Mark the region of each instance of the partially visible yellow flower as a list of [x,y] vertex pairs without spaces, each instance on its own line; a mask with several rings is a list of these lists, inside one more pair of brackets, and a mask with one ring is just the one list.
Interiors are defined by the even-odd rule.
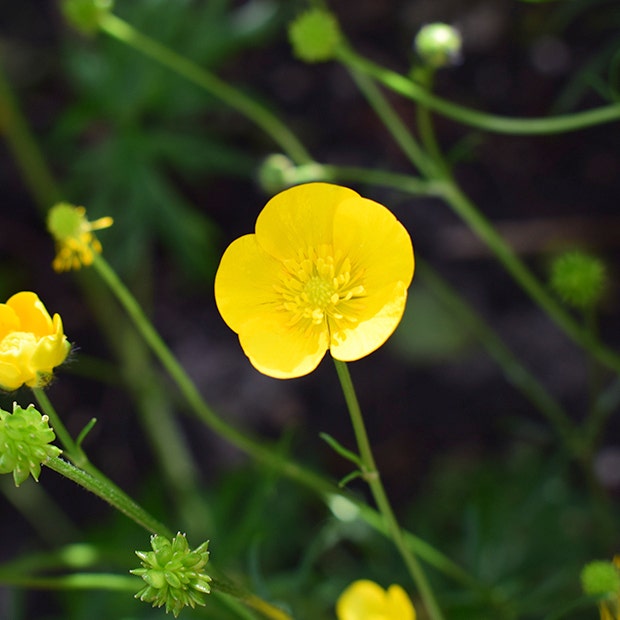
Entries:
[[55,271],[60,272],[75,269],[92,264],[94,253],[101,253],[102,249],[101,244],[93,233],[93,231],[110,227],[113,223],[113,219],[109,217],[100,218],[91,222],[86,217],[86,211],[84,207],[77,207],[67,203],[58,203],[49,210],[47,223],[48,229],[55,239],[57,252],[56,256],[52,264]]
[[239,336],[241,346],[253,365],[262,373],[277,378],[299,377],[315,370],[328,349],[336,360],[349,361],[360,359],[381,346],[394,331],[401,319],[414,269],[413,249],[408,232],[387,208],[344,187],[325,183],[309,183],[285,190],[270,200],[256,219],[255,233],[236,239],[224,253],[215,278],[215,299],[223,319]]
[[397,585],[392,585],[386,590],[371,580],[358,580],[349,585],[340,596],[336,604],[336,613],[338,620],[416,620],[416,612],[410,599],[401,586]]
[[71,346],[64,333],[61,317],[55,313],[52,319],[45,307],[36,294],[32,292],[19,292],[11,297],[5,304],[0,304],[0,388],[9,391],[14,390],[25,384],[30,387],[43,387],[51,380],[53,369],[63,363],[69,353]]
[[[599,606],[600,614],[600,620],[620,620],[620,591],[616,591],[615,595],[613,595],[608,599],[601,602]],[[620,571],[620,554],[613,557],[613,564],[618,571]]]

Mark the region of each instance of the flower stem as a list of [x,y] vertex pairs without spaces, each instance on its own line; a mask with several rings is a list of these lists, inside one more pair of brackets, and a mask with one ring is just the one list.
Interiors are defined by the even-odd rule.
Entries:
[[375,79],[395,92],[424,105],[444,116],[466,125],[497,133],[521,135],[539,135],[570,132],[580,130],[590,126],[616,121],[620,118],[620,104],[613,104],[586,111],[546,118],[517,118],[494,115],[462,106],[433,95],[409,78],[380,66],[360,56],[348,46],[342,46],[339,50],[339,60],[350,70],[360,72]]
[[111,13],[106,13],[100,18],[99,25],[100,29],[112,37],[130,46],[163,65],[216,97],[251,120],[264,131],[297,163],[306,163],[313,160],[303,145],[284,123],[275,115],[253,99],[193,62],[140,32],[123,20]]
[[44,414],[48,416],[50,424],[63,447],[64,455],[70,459],[75,465],[95,475],[95,469],[90,462],[86,454],[82,449],[73,439],[67,430],[61,418],[56,412],[52,404],[44,390],[40,388],[31,388],[34,395]]
[[26,184],[30,189],[37,205],[41,210],[45,210],[54,202],[60,199],[60,192],[56,183],[51,174],[34,138],[29,130],[28,124],[21,111],[15,96],[0,63],[0,135],[3,135],[23,177]]
[[173,539],[173,533],[141,507],[113,483],[101,474],[96,476],[73,465],[59,457],[45,461],[44,465],[76,483],[99,497],[124,514],[146,530],[154,534],[158,534]]
[[410,550],[405,541],[404,535],[399,525],[382,483],[374,458],[366,430],[362,414],[348,368],[345,362],[334,359],[337,372],[349,412],[357,443],[362,464],[362,474],[370,488],[378,508],[385,521],[389,534],[401,555],[413,579],[417,586],[430,618],[434,620],[441,620],[443,616],[430,585],[416,557]]

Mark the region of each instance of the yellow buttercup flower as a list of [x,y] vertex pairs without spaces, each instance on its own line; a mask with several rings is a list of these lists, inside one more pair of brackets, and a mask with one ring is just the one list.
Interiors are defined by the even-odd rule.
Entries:
[[52,207],[49,212],[47,221],[48,229],[55,238],[57,253],[52,265],[55,271],[60,272],[75,269],[92,264],[95,253],[101,253],[102,245],[93,233],[93,231],[110,227],[114,220],[110,217],[104,217],[90,222],[86,217],[86,211],[84,207],[77,207],[67,203],[59,203]]
[[45,307],[36,294],[32,292],[19,292],[11,297],[5,304],[0,304],[0,388],[9,391],[14,390],[25,384],[30,387],[42,387],[48,383],[52,376],[53,369],[63,363],[69,353],[71,346],[64,333],[61,317],[55,313],[52,319]]
[[413,604],[403,588],[398,585],[392,585],[386,590],[371,580],[358,580],[349,585],[340,596],[336,604],[336,613],[338,620],[416,620],[416,614]]
[[309,183],[285,190],[270,200],[258,216],[254,234],[248,234],[234,241],[224,253],[215,278],[215,299],[221,315],[230,328],[238,334],[241,346],[253,365],[262,373],[277,378],[299,377],[314,370],[328,350],[339,361],[352,361],[364,357],[382,345],[394,331],[401,319],[414,269],[413,249],[408,232],[387,208],[347,188],[325,183]]

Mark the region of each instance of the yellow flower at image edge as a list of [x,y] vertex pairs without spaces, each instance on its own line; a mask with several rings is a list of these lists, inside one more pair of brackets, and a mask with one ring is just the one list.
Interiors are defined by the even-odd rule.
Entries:
[[405,591],[398,585],[392,585],[386,590],[374,582],[367,580],[357,580],[346,588],[339,598],[336,605],[337,620],[416,620],[416,614],[412,603]]
[[41,387],[47,384],[51,378],[53,369],[64,362],[70,350],[71,346],[64,333],[61,317],[57,313],[51,318],[45,307],[36,294],[32,292],[19,292],[11,297],[5,304],[0,304],[0,388],[9,391],[14,390],[25,384],[30,387]]
[[408,232],[387,208],[347,188],[325,183],[309,183],[285,190],[270,200],[256,219],[255,233],[236,239],[224,253],[215,278],[215,298],[220,313],[230,328],[238,334],[241,346],[253,365],[262,373],[277,378],[290,378],[302,376],[314,370],[329,349],[334,358],[343,361],[357,360],[373,352],[387,340],[401,320],[414,270],[413,248]]

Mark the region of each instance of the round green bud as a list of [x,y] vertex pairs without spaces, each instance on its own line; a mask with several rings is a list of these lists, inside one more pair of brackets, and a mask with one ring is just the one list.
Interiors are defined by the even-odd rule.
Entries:
[[41,469],[41,465],[51,458],[55,458],[60,455],[61,450],[55,446],[49,445],[55,438],[54,432],[49,426],[47,416],[42,414],[31,405],[24,409],[14,403],[12,413],[0,409],[0,473],[12,473],[17,487],[31,475],[37,482]]
[[308,10],[300,15],[290,24],[288,32],[290,42],[296,57],[305,62],[312,63],[328,61],[335,57],[336,50],[341,41],[341,32],[337,21],[331,13],[325,10],[317,8]]
[[414,48],[418,56],[423,63],[435,69],[456,64],[460,61],[461,57],[462,43],[461,35],[457,29],[447,24],[438,22],[423,26],[419,31],[414,40]]
[[273,195],[288,187],[294,183],[295,173],[295,164],[286,156],[282,154],[272,154],[265,159],[258,169],[258,181],[261,188],[269,195]]
[[93,34],[98,30],[101,17],[111,10],[113,6],[113,0],[63,0],[61,4],[61,9],[64,16],[71,25],[84,34]]
[[588,595],[615,595],[620,593],[620,572],[616,566],[611,562],[601,561],[593,561],[585,566],[582,570],[580,578],[584,593]]
[[576,250],[567,252],[555,259],[551,265],[550,286],[567,305],[582,309],[596,305],[601,299],[604,293],[607,280],[606,267],[600,259],[580,251]]

